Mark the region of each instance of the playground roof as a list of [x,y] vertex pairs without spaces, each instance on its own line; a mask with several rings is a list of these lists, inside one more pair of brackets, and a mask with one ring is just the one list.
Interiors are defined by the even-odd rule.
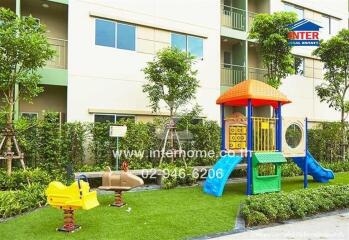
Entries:
[[276,89],[269,85],[263,82],[255,80],[246,80],[242,82],[229,89],[219,97],[216,101],[217,104],[222,104],[232,106],[248,106],[248,100],[251,99],[253,106],[257,106],[270,105],[277,109],[279,101],[283,105],[291,102],[285,95]]
[[253,153],[253,161],[259,163],[280,163],[287,162],[287,161],[281,152],[264,152],[260,153],[256,152],[258,153]]

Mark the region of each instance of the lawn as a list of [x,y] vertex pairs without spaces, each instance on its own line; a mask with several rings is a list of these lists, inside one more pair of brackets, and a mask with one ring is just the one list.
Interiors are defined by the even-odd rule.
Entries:
[[[190,237],[232,230],[240,203],[245,199],[245,184],[240,183],[228,185],[222,198],[216,198],[202,193],[201,187],[181,188],[169,190],[160,190],[141,192],[125,193],[125,200],[132,209],[128,213],[126,207],[120,209],[108,207],[109,203],[113,201],[113,195],[98,196],[101,206],[88,211],[77,211],[76,218],[78,224],[82,225],[82,229],[72,234],[56,233],[55,228],[61,225],[63,221],[62,211],[48,207],[43,208],[0,224],[0,233],[1,239],[33,239],[37,240],[44,239],[124,239],[184,239]],[[302,177],[284,178],[282,189],[289,192],[303,187]],[[335,179],[329,184],[349,184],[349,173],[337,173]],[[321,184],[310,181],[310,187],[317,187]]]

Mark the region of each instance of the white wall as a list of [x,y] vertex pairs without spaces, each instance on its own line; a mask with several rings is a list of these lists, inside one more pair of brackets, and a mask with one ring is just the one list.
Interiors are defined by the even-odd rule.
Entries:
[[315,91],[315,86],[320,84],[321,80],[311,78],[307,78],[302,76],[292,75],[283,80],[283,84],[280,88],[280,91],[287,95],[288,99],[292,101],[290,104],[286,104],[283,108],[283,116],[288,117],[299,117],[304,118],[306,117],[310,120],[339,120],[340,116],[339,112],[330,109],[326,103],[321,103],[320,100]]
[[196,66],[199,70],[198,77],[201,87],[197,94],[197,101],[204,109],[203,114],[210,119],[219,120],[219,107],[214,103],[220,92],[220,12],[218,0],[149,0],[145,1],[133,0],[75,0],[69,2],[69,28],[68,103],[67,116],[69,121],[93,121],[93,115],[88,113],[88,109],[102,109],[134,111],[151,111],[146,95],[142,93],[142,86],[145,82],[141,69],[145,67],[146,62],[152,60],[153,55],[99,46],[95,46],[95,19],[89,15],[91,11],[101,13],[117,19],[127,19],[131,22],[142,23],[148,25],[161,26],[162,28],[196,34],[200,33],[208,37],[204,41],[204,60],[199,62]]

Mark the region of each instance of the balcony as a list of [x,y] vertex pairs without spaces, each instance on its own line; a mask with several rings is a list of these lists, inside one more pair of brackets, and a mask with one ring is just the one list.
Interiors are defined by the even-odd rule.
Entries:
[[267,74],[267,70],[262,68],[249,67],[248,70],[248,78],[251,79],[257,80],[265,82],[267,81],[266,74]]
[[246,68],[245,66],[235,65],[231,64],[223,63],[221,67],[221,85],[224,86],[233,86],[245,80],[246,78]]
[[57,52],[56,53],[52,60],[47,63],[47,67],[65,69],[67,69],[67,64],[68,44],[68,40],[55,38],[48,37],[48,40],[52,48],[53,49]]
[[221,24],[222,26],[242,31],[246,31],[246,11],[242,9],[237,8],[225,5],[221,5]]

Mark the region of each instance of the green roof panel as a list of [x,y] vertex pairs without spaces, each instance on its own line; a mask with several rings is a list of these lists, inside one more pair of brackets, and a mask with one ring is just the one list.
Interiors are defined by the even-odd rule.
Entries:
[[286,159],[281,152],[264,152],[260,153],[256,152],[258,153],[253,153],[253,161],[259,163],[283,163],[288,161]]

